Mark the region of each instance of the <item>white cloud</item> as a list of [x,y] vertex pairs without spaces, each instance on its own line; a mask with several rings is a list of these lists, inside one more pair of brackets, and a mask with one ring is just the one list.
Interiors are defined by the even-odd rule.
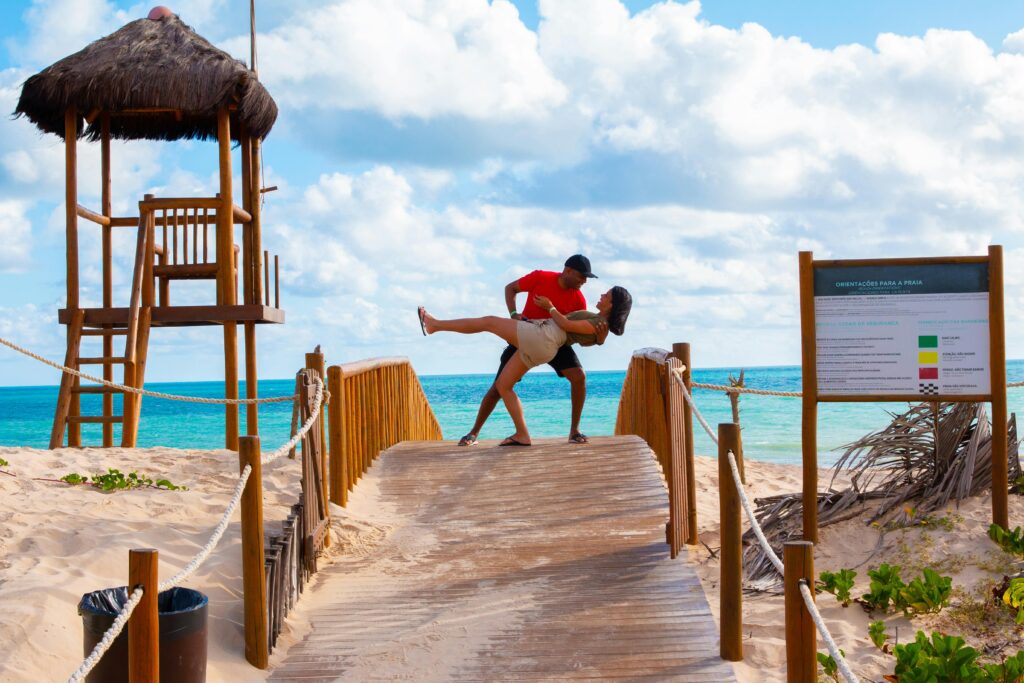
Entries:
[[112,31],[120,25],[113,4],[105,0],[33,0],[32,5],[25,11],[24,18],[28,31],[25,40],[11,42],[11,51],[22,65],[42,67],[85,47],[88,43]]
[[1020,54],[1024,52],[1024,28],[1015,32],[1008,34],[1003,41],[1002,46],[1004,52]]
[[[1024,178],[1019,159],[1024,119],[1024,54],[994,53],[978,38],[966,32],[930,30],[922,38],[880,34],[874,49],[854,44],[824,51],[794,38],[778,38],[754,23],[733,31],[701,20],[699,3],[662,2],[631,16],[617,0],[549,0],[541,3],[540,46],[546,65],[570,89],[569,105],[586,114],[592,123],[592,147],[673,156],[716,187],[729,202],[739,193],[745,201],[798,202],[860,199],[892,205],[950,203],[968,204],[996,213],[1003,228],[1024,229],[1016,188]],[[1015,33],[1007,45],[1020,42]]]
[[[285,106],[319,109],[373,109],[388,117],[431,117],[453,115],[477,119],[532,119],[564,101],[566,89],[551,76],[537,52],[536,36],[521,24],[515,7],[506,0],[345,0],[301,11],[288,23],[259,36],[261,76]],[[234,54],[247,53],[247,38],[237,38],[225,43],[228,50]]]
[[31,265],[30,256],[32,246],[31,233],[31,222],[26,213],[26,208],[23,202],[8,200],[0,200],[0,243],[3,247],[0,251],[0,271],[17,271],[26,269]]

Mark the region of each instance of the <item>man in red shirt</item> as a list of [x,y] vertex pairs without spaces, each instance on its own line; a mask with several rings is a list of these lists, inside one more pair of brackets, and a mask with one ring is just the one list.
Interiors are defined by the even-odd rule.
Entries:
[[[565,314],[586,308],[586,301],[580,289],[587,279],[597,277],[591,271],[590,260],[578,254],[567,259],[562,273],[536,270],[505,286],[505,300],[512,319],[550,319],[550,313],[534,304],[535,295],[546,296],[558,311]],[[549,364],[559,376],[568,379],[571,387],[571,422],[569,437],[570,443],[586,443],[589,439],[578,430],[586,395],[586,376],[581,364],[570,344],[561,347]],[[493,382],[481,402],[473,428],[458,441],[461,447],[475,444],[480,431],[501,398]],[[517,351],[516,347],[509,345],[502,353],[496,379],[509,360]],[[516,303],[516,294],[527,292],[526,304],[520,315]]]

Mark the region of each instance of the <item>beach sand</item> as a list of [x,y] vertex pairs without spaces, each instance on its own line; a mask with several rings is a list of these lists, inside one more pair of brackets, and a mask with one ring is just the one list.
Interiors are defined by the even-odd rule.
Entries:
[[[160,550],[159,579],[167,580],[185,566],[209,538],[232,495],[238,476],[238,456],[234,452],[155,448],[132,450],[125,449],[47,450],[0,448],[0,457],[11,463],[3,469],[19,476],[0,476],[0,642],[6,643],[0,663],[0,680],[30,682],[67,679],[83,658],[82,624],[75,608],[83,593],[127,583],[128,550],[145,546]],[[265,675],[244,661],[243,650],[239,522],[237,511],[216,550],[184,585],[209,595],[208,682],[262,680]],[[92,487],[37,481],[31,478],[57,478],[71,472],[92,476],[109,468],[138,472],[154,479],[165,478],[189,491],[141,489],[104,493]],[[286,517],[288,508],[298,497],[301,461],[282,458],[264,468],[265,518],[267,526]]]
[[[856,602],[845,608],[829,593],[819,593],[816,602],[833,637],[862,681],[881,681],[883,675],[893,673],[895,658],[878,650],[867,637],[869,623],[883,618],[892,640],[904,643],[913,639],[917,629],[964,636],[969,644],[979,649],[990,647],[996,661],[999,653],[1011,655],[1024,648],[1024,629],[1014,625],[1011,611],[993,606],[989,588],[1006,574],[1024,569],[1024,563],[1016,562],[986,537],[991,518],[991,496],[977,496],[931,516],[938,523],[883,532],[864,523],[868,513],[821,529],[814,556],[815,572],[848,568],[857,570],[853,598],[869,591],[867,571],[884,562],[901,565],[904,582],[919,576],[923,567],[930,566],[944,576],[953,577],[953,594],[950,605],[939,613],[909,620],[898,614],[869,616]],[[744,683],[785,681],[784,602],[780,585],[777,591],[743,594],[744,661],[734,664],[739,680]],[[713,458],[696,457],[698,500],[699,539],[716,551],[719,547],[718,462]],[[745,462],[747,497],[754,498],[801,491],[801,467],[752,461]],[[721,621],[718,589],[720,564],[702,544],[688,552],[688,560],[696,564],[716,621]],[[1024,525],[1024,496],[1010,495],[1010,526]],[[832,472],[819,470],[820,487],[828,484]],[[818,652],[827,652],[823,639],[818,639]],[[835,487],[842,488],[848,483],[839,477]],[[744,515],[743,529],[749,528]]]
[[[6,653],[0,661],[0,681],[65,680],[82,660],[82,625],[75,608],[83,593],[126,583],[128,548],[159,548],[161,581],[178,572],[207,540],[229,500],[237,478],[237,456],[232,452],[169,449],[47,450],[0,448],[0,457],[11,463],[3,469],[18,476],[0,476],[0,636]],[[989,498],[978,496],[945,515],[951,528],[914,528],[881,533],[857,518],[823,529],[815,555],[816,571],[853,567],[859,571],[854,596],[867,590],[866,570],[886,561],[903,565],[905,579],[927,564],[954,578],[954,605],[940,613],[910,621],[894,614],[886,617],[889,632],[905,643],[917,628],[959,633],[975,645],[1002,645],[1008,654],[1024,648],[1024,638],[1007,611],[991,610],[994,625],[985,633],[976,617],[987,585],[1013,569],[1012,560],[988,540]],[[243,654],[239,525],[236,514],[215,552],[187,583],[210,597],[208,678],[209,682],[264,680],[268,674],[246,664]],[[735,665],[741,681],[784,681],[783,600],[781,594],[749,593],[744,596],[744,662]],[[371,476],[361,482],[347,510],[332,506],[332,552],[369,558],[380,544],[401,531],[401,525],[376,503]],[[830,594],[819,594],[818,602],[832,633],[863,681],[876,681],[893,670],[893,658],[877,650],[866,637],[870,618],[857,604],[843,609]],[[89,487],[33,480],[37,478],[55,479],[70,472],[90,475],[113,467],[190,487],[186,492],[145,489],[104,493]],[[264,468],[265,518],[268,527],[285,517],[299,490],[300,462],[282,459]],[[701,456],[697,460],[700,540],[718,549],[717,461]],[[747,461],[748,492],[753,497],[800,490],[800,467]],[[718,563],[702,544],[682,557],[697,568],[716,619],[718,615]],[[305,634],[306,599],[299,601],[271,658],[272,666]],[[1024,497],[1010,496],[1011,525],[1024,523]]]

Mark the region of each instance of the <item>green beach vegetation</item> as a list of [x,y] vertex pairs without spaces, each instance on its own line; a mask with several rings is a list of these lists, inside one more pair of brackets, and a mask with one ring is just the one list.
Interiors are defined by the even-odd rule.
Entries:
[[72,485],[90,485],[100,489],[105,492],[138,488],[152,488],[175,491],[180,490],[187,490],[187,487],[176,485],[165,478],[154,479],[145,475],[141,475],[136,471],[132,471],[126,474],[117,469],[109,468],[106,474],[94,474],[91,478],[74,472],[61,476],[59,480]]

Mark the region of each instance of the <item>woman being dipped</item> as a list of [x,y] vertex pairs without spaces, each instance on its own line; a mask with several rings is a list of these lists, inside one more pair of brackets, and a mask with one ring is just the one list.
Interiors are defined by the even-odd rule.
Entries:
[[514,390],[514,386],[530,368],[546,363],[552,359],[563,344],[602,345],[609,331],[621,336],[633,302],[626,288],[616,286],[604,293],[597,302],[597,312],[577,311],[564,315],[555,308],[547,297],[540,296],[534,297],[534,303],[551,313],[551,319],[539,321],[517,320],[496,316],[443,320],[437,319],[428,314],[422,306],[418,311],[424,335],[442,331],[469,334],[490,332],[518,349],[496,380],[495,385],[517,430],[502,442],[500,446],[529,446],[532,442],[525,421],[520,401]]

